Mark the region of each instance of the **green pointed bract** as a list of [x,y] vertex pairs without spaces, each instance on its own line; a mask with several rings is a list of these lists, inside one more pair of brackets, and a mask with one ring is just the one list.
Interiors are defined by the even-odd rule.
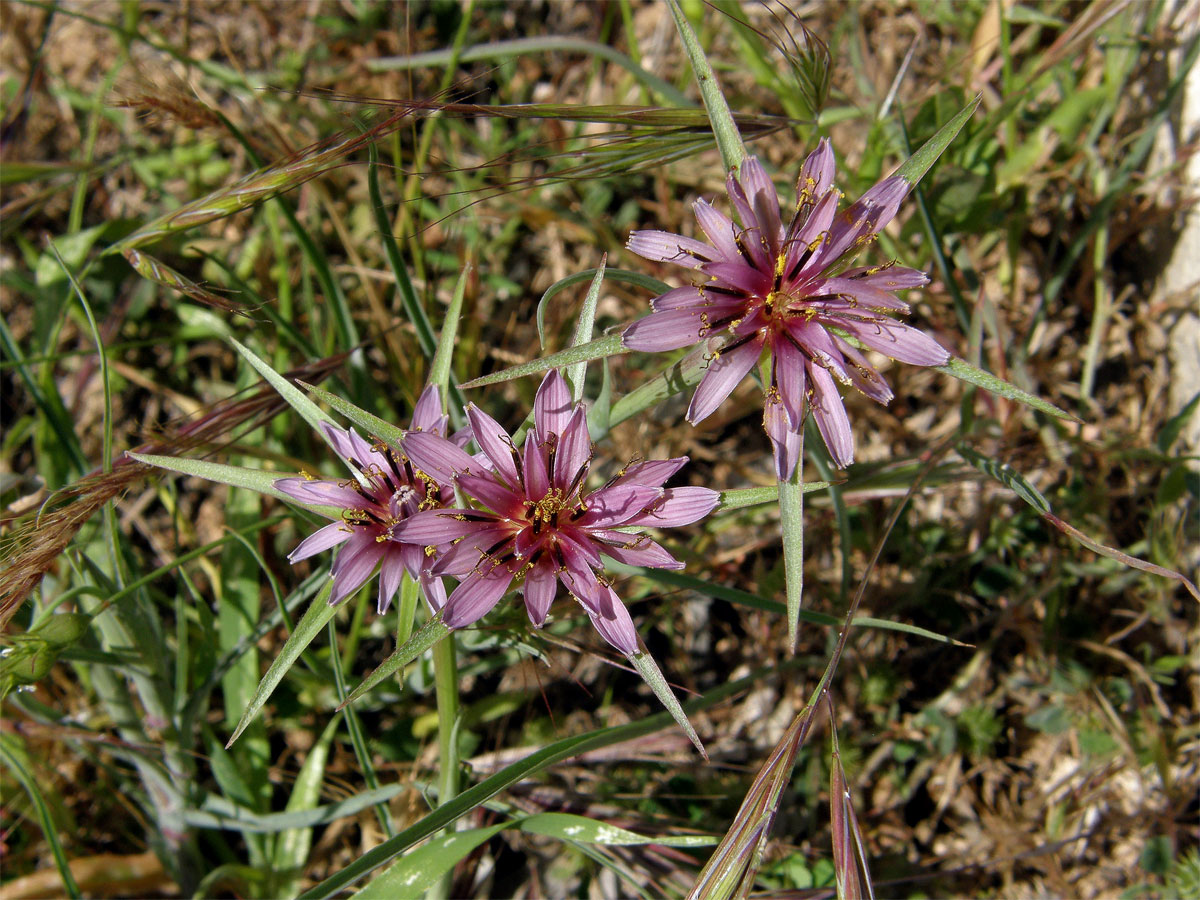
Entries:
[[398,448],[405,431],[344,399],[321,388],[303,383],[304,388],[314,397],[326,403],[353,424],[363,429],[364,433],[381,440],[393,447]]
[[[576,347],[584,346],[591,341],[598,299],[607,261],[607,254],[604,254],[584,300],[572,341],[571,346]],[[567,378],[573,389],[573,400],[577,403],[582,402],[587,363],[586,359],[570,366],[567,370]]]
[[230,338],[230,342],[241,356],[267,381],[272,385],[285,401],[321,435],[337,454],[337,449],[325,434],[321,426],[325,424],[337,425],[333,419],[318,407],[299,389],[236,339]]
[[794,653],[797,644],[799,619],[801,610],[803,586],[803,504],[804,488],[800,481],[802,466],[797,465],[792,477],[779,485],[779,500],[786,587],[788,646]]
[[905,180],[911,186],[917,185],[924,176],[973,115],[981,100],[981,96],[976,96],[974,100],[968,104],[947,123],[919,149],[908,158],[893,174]]
[[1078,418],[1058,407],[956,357],[952,357],[945,365],[931,367],[958,379],[985,389],[994,394],[1021,403],[1046,414],[1071,422],[1080,422]]
[[[559,280],[546,289],[539,301],[535,317],[540,343],[544,348],[546,343],[545,316],[550,299],[560,292],[572,286],[592,280],[600,269],[592,268],[573,273]],[[662,294],[671,288],[669,284],[641,273],[606,266],[603,271],[603,277],[607,280],[621,281],[641,287],[655,294]]]
[[334,615],[336,608],[329,605],[328,601],[333,585],[331,578],[315,598],[261,681],[225,747],[230,748],[261,709],[300,655]]
[[454,292],[446,313],[436,351],[430,368],[429,383],[438,386],[442,396],[446,396],[450,381],[451,365],[466,288],[473,265],[469,261],[464,267],[457,281]]
[[466,382],[461,387],[469,389],[505,382],[529,375],[542,373],[553,369],[612,356],[620,355],[630,352],[623,347],[620,334],[614,334],[597,339],[583,345],[569,348],[558,353],[522,364]]
[[314,511],[334,519],[342,512],[338,508],[304,504],[274,487],[275,482],[283,476],[279,473],[234,466],[190,458],[137,453],[129,450],[126,455],[140,462],[179,473],[250,490],[277,498],[291,504]]
[[451,633],[451,629],[438,617],[429,621],[394,652],[356,687],[339,707],[341,709],[352,703],[392,676],[398,670],[416,659],[427,650]]
[[640,652],[628,657],[644,680],[667,710],[684,731],[704,759],[708,759],[707,753],[693,727],[679,704],[657,664],[648,653]]

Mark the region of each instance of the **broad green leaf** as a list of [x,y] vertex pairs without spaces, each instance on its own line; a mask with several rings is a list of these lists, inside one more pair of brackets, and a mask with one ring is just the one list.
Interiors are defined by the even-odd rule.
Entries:
[[[597,304],[607,261],[607,254],[604,254],[584,300],[572,340],[571,347],[585,346],[591,339],[593,331]],[[573,400],[577,403],[582,402],[587,364],[585,360],[567,367],[567,377],[573,388]]]
[[[327,725],[321,735],[308,752],[294,784],[286,806],[286,813],[311,811],[317,806],[325,778],[325,771],[332,742],[342,717],[337,714]],[[296,889],[295,883],[308,860],[313,838],[312,827],[293,827],[282,832],[276,841],[273,871],[281,873],[293,873],[290,884],[285,884],[282,895],[292,896]]]
[[960,456],[980,471],[1012,490],[1041,514],[1051,513],[1051,507],[1043,495],[1021,474],[1006,464],[984,456],[971,448],[960,444],[956,449]]
[[[539,301],[535,317],[541,346],[545,348],[546,340],[544,326],[545,312],[548,306],[548,301],[559,292],[580,283],[589,282],[601,269],[591,268],[569,275],[549,287],[544,293]],[[625,270],[606,267],[603,271],[603,277],[607,280],[621,281],[643,287],[657,295],[667,292],[672,286],[641,273]]]
[[188,825],[195,828],[233,830],[252,833],[271,834],[285,831],[289,829],[309,828],[353,816],[377,804],[386,802],[410,789],[411,785],[400,783],[363,791],[343,800],[313,808],[266,814],[260,814],[221,797],[210,795],[202,809],[185,811],[184,818]]
[[616,334],[600,338],[578,347],[572,347],[550,356],[541,358],[475,379],[463,384],[463,388],[475,388],[508,381],[533,374],[539,374],[555,368],[559,368],[582,362],[623,354],[629,352],[621,345],[621,336]]
[[450,634],[451,629],[438,617],[430,620],[363,680],[347,697],[339,709],[352,703],[390,677],[398,670],[417,658],[425,651]]
[[313,385],[303,384],[304,388],[316,398],[322,400],[363,430],[365,434],[380,439],[390,446],[398,448],[405,433],[404,429],[396,426],[364,410],[345,399]]
[[696,747],[704,759],[709,759],[699,738],[658,666],[649,653],[638,652],[628,657],[644,680]]
[[518,823],[521,831],[542,835],[565,841],[574,841],[611,846],[633,846],[651,844],[680,847],[710,846],[717,843],[716,837],[705,835],[647,836],[583,816],[563,813],[545,813],[531,816]]
[[[586,734],[563,739],[541,749],[466,790],[452,800],[440,806],[415,824],[370,850],[301,896],[301,900],[331,897],[397,856],[413,845],[478,807],[505,789],[568,758],[650,734],[669,726],[674,720],[669,713],[663,712],[626,725],[603,728]],[[723,684],[702,697],[683,703],[684,710],[694,713],[710,708],[761,682],[769,673],[792,672],[798,663],[789,661],[778,665],[760,668],[743,678]]]
[[946,365],[931,367],[966,382],[983,388],[996,395],[1022,403],[1040,411],[1067,421],[1080,422],[1078,418],[1062,410],[1056,406],[966,362],[953,356]]
[[474,849],[501,831],[513,826],[514,822],[503,822],[491,826],[437,836],[421,847],[408,854],[354,895],[362,900],[393,900],[420,896],[435,884]]
[[225,746],[229,749],[257,714],[301,654],[337,611],[328,602],[334,582],[330,578],[315,598],[261,681],[249,705],[243,714],[233,734]]
[[668,0],[668,4],[690,62],[726,169],[735,171],[741,165],[746,153],[742,138],[715,76],[696,35],[677,0]]
[[902,178],[910,185],[916,185],[928,171],[973,115],[981,100],[981,96],[977,96],[974,100],[968,104],[901,165],[893,174]]

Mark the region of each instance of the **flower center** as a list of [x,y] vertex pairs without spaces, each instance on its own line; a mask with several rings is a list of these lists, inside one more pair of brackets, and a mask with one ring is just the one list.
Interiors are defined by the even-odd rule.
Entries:
[[556,525],[558,514],[566,508],[567,504],[562,491],[557,488],[552,488],[542,499],[533,504],[531,509],[527,510],[527,515],[536,530],[540,531],[544,527]]

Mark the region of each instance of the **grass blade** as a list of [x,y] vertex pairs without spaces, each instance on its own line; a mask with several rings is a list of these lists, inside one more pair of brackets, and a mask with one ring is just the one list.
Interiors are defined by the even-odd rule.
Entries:
[[226,745],[227,749],[232,746],[254,718],[304,650],[336,612],[336,608],[327,603],[334,583],[330,578],[312,603],[259,684],[249,705],[243,713],[235,730]]
[[614,334],[590,342],[580,346],[572,347],[550,356],[544,357],[472,380],[461,385],[465,389],[481,387],[504,382],[529,375],[542,373],[552,369],[623,354],[629,352],[622,346],[620,334]]

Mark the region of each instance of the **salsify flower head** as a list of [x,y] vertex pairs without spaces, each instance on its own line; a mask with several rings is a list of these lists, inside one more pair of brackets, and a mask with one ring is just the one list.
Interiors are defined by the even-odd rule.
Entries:
[[886,177],[839,215],[834,156],[825,138],[803,164],[797,187],[798,198],[789,217],[782,214],[775,187],[757,159],[749,156],[727,182],[728,195],[740,226],[702,199],[693,205],[699,227],[711,243],[661,231],[634,231],[627,248],[648,259],[673,263],[697,270],[703,283],[675,288],[653,300],[653,312],[625,329],[622,343],[631,350],[660,351],[682,348],[710,338],[717,344],[691,402],[687,419],[698,423],[718,407],[766,351],[770,356],[770,376],[764,412],[764,427],[773,444],[778,478],[788,479],[796,466],[804,417],[810,408],[835,463],[842,468],[853,462],[854,440],[837,383],[852,386],[884,405],[894,396],[886,381],[848,337],[893,359],[918,365],[946,364],[950,354],[929,336],[894,319],[910,310],[893,292],[928,284],[925,273],[891,263],[882,266],[847,268],[850,261],[893,219],[910,187],[903,178]]
[[[428,574],[423,548],[393,540],[398,524],[421,511],[441,507],[453,501],[453,490],[448,479],[440,480],[415,467],[400,451],[380,441],[368,442],[354,431],[324,422],[321,430],[352,471],[353,478],[342,480],[319,479],[308,476],[275,480],[274,487],[302,503],[340,509],[338,519],[304,539],[288,557],[294,563],[340,544],[330,572],[334,582],[329,601],[334,606],[367,582],[379,568],[378,612],[385,612],[399,587],[404,570],[420,582],[427,601],[435,613],[444,605],[447,596],[441,579]],[[436,385],[426,387],[414,409],[412,428],[418,432],[441,436],[446,433],[447,424]]]
[[472,404],[467,410],[472,432],[483,456],[475,457],[430,431],[405,435],[402,449],[418,468],[441,480],[453,480],[461,494],[483,508],[461,507],[423,511],[399,524],[395,531],[396,540],[434,547],[431,575],[455,575],[461,582],[446,602],[442,620],[453,629],[475,622],[493,608],[514,581],[522,580],[526,610],[535,627],[543,625],[560,583],[580,602],[603,637],[628,656],[638,652],[637,632],[623,603],[598,571],[603,556],[634,565],[678,570],[683,564],[639,529],[647,526],[668,527],[694,523],[716,508],[719,494],[703,487],[663,488],[665,481],[686,463],[687,457],[631,463],[598,490],[589,491],[586,484],[593,453],[584,407],[574,402],[562,375],[552,369],[538,389],[534,404],[534,421],[521,449],[495,420]]

